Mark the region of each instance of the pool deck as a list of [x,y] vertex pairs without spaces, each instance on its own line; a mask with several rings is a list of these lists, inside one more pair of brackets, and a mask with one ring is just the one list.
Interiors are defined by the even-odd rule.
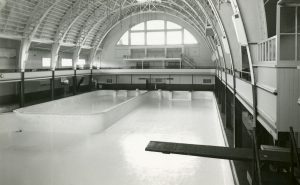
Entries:
[[234,185],[230,167],[228,161],[196,157],[173,155],[167,155],[159,153],[146,152],[145,148],[150,140],[208,145],[225,146],[217,110],[213,99],[204,99],[189,101],[171,101],[155,98],[148,98],[142,105],[101,133],[90,135],[85,134],[25,132],[0,133],[0,184],[7,185],[121,185],[194,185],[202,184],[213,185]]

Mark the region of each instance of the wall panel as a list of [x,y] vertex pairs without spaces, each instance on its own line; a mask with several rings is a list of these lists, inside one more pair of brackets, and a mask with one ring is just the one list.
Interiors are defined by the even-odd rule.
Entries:
[[293,126],[295,131],[299,132],[300,130],[300,107],[297,102],[298,99],[300,95],[300,70],[295,69],[291,68],[279,68],[278,71],[278,108],[277,112],[278,116],[278,130],[281,131],[289,131],[289,126]]

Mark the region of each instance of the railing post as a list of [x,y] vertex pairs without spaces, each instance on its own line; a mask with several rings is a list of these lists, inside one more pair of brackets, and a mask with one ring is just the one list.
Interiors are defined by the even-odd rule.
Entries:
[[116,74],[115,79],[116,82],[115,83],[115,89],[118,90],[118,76]]
[[227,115],[228,117],[227,112],[227,101],[228,97],[227,96],[227,90],[228,86],[227,75],[228,71],[226,67],[225,69],[225,81],[224,96],[224,113],[225,117],[224,122],[225,120],[225,125],[226,129],[228,127],[227,124]]
[[74,69],[73,83],[73,95],[76,95],[77,93],[77,78],[76,69]]
[[258,153],[257,135],[256,134],[257,116],[257,87],[255,83],[255,81],[252,85],[253,99],[253,128],[252,133],[254,149],[254,160],[255,158],[254,165],[256,170],[254,170],[257,174],[257,179],[256,179],[258,184],[261,185],[262,185],[261,173],[260,164],[260,157]]
[[169,73],[169,81],[168,90],[171,91],[171,75]]
[[192,73],[192,86],[191,90],[193,91],[194,87],[194,75]]
[[24,98],[25,94],[25,73],[23,70],[21,73],[20,89],[20,107],[24,107],[25,101],[25,96]]
[[151,73],[149,76],[149,88],[148,86],[149,90],[151,90],[151,84],[152,86],[151,81]]
[[93,80],[92,82],[93,78],[93,69],[90,70],[89,81],[89,90],[92,91],[93,87]]
[[233,114],[232,120],[233,122],[233,144],[234,148],[240,147],[240,144],[238,138],[239,131],[238,128],[238,122],[239,124],[242,120],[237,118],[237,113],[239,109],[237,109],[237,99],[236,94],[237,96],[236,91],[236,73],[234,70],[233,83],[234,88],[233,91],[234,91],[233,96],[232,108]]
[[277,49],[277,36],[274,36],[258,43],[257,52],[258,50],[257,54],[259,62],[268,61],[277,61],[277,55],[279,51]]
[[54,100],[55,98],[55,72],[56,71],[52,70],[52,77],[50,81],[51,87],[51,100]]

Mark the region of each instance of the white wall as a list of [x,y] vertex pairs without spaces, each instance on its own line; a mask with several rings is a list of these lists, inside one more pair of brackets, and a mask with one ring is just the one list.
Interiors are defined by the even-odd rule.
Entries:
[[[16,69],[18,68],[19,48],[20,42],[18,41],[13,40],[3,39],[0,38],[0,69]],[[14,95],[17,93],[17,83],[0,83],[0,99],[1,97],[1,96]],[[0,101],[1,102],[2,102],[1,98]]]
[[[216,83],[215,82],[215,78],[214,76],[204,75],[192,75],[182,75],[151,75],[152,82],[150,83],[155,83],[153,79],[159,78],[164,79],[162,83],[171,84],[204,84],[203,81],[205,79],[210,79],[212,84]],[[116,75],[99,75],[94,77],[94,79],[97,79],[99,83],[103,83],[106,84],[108,79],[112,79],[112,84],[116,84],[116,80],[118,84],[131,84],[131,75],[118,75],[116,78]],[[150,75],[132,75],[132,84],[145,84],[146,82],[145,80],[140,78],[150,78]],[[167,80],[168,77],[173,78],[173,80]]]
[[[18,67],[19,49],[20,42],[18,41],[13,40],[3,39],[0,38],[0,69],[17,69]],[[7,54],[10,53],[12,54]],[[16,54],[13,54],[14,53]]]
[[[42,58],[51,58],[51,51],[44,50],[30,49],[29,51],[29,55],[28,60],[26,63],[26,69],[43,69],[42,62]],[[59,55],[58,62],[56,67],[58,68],[62,68],[61,63],[61,59],[64,58],[72,59],[73,55],[72,51],[68,53],[60,53]],[[81,59],[85,59],[86,61],[86,63],[88,58],[87,55],[81,54],[80,57]],[[71,67],[73,66],[69,67],[67,68],[73,68]],[[45,69],[47,69],[46,67]]]

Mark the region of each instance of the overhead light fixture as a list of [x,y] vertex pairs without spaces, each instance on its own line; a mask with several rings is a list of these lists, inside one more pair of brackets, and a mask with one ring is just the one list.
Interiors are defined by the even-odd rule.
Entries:
[[6,5],[6,0],[0,0],[0,12],[3,7],[4,9],[5,3]]
[[221,45],[217,45],[217,47],[218,53],[221,58],[223,58],[223,51]]
[[205,33],[206,36],[214,36],[215,34],[214,33],[213,26],[208,22],[210,21],[206,20]]
[[160,4],[161,0],[137,0],[138,3],[142,3],[151,2],[159,2]]
[[248,44],[246,35],[243,23],[241,18],[239,14],[234,14],[232,17],[232,19],[235,30],[238,42],[240,43],[240,45],[244,46]]
[[230,50],[228,41],[226,37],[227,36],[223,36],[222,38],[222,42],[225,53],[230,54]]

